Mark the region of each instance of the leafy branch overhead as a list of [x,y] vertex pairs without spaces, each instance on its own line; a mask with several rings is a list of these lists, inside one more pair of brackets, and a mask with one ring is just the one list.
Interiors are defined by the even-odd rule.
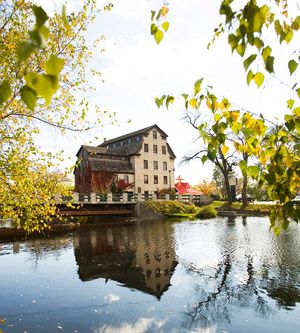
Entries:
[[[278,202],[270,215],[271,225],[275,233],[279,234],[282,229],[286,229],[290,220],[300,221],[300,209],[292,204],[292,200],[300,183],[300,159],[298,151],[300,131],[299,120],[300,113],[299,108],[294,108],[291,115],[286,115],[284,123],[276,125],[275,130],[271,127],[269,122],[261,115],[256,115],[250,112],[232,108],[231,104],[227,98],[219,99],[212,91],[211,85],[202,89],[203,78],[194,82],[193,94],[183,94],[178,98],[183,101],[186,111],[186,119],[198,132],[204,144],[204,148],[191,158],[200,157],[203,163],[209,161],[215,164],[221,170],[226,182],[226,178],[234,165],[238,165],[243,175],[248,176],[259,181],[260,186],[268,185],[268,193],[271,199]],[[174,101],[174,96],[162,95],[164,96],[154,99],[158,107],[164,107],[168,108],[170,101]],[[226,159],[230,156],[236,156],[233,164]],[[290,108],[293,109],[293,102],[290,101]],[[249,158],[254,161],[249,165]],[[204,121],[208,116],[209,120]]]
[[[46,62],[45,61],[44,68],[45,72],[41,74],[33,72],[24,71],[24,78],[26,83],[19,91],[21,98],[30,110],[34,110],[38,98],[43,98],[48,105],[52,97],[59,87],[59,75],[64,66],[64,59],[58,57],[52,54]],[[34,29],[29,32],[30,40],[20,42],[16,51],[16,56],[19,63],[25,63],[30,60],[32,54],[46,48],[48,39],[50,34],[49,30],[45,25],[45,24],[49,17],[41,7],[33,6],[32,9],[35,16],[36,22]],[[0,84],[0,105],[8,101],[13,93],[11,86],[7,79]],[[64,21],[66,22],[65,16]]]
[[156,42],[158,44],[163,40],[164,34],[168,31],[169,27],[169,23],[166,19],[166,17],[169,11],[169,8],[165,5],[163,5],[157,12],[155,11],[151,11],[151,35],[153,35]]

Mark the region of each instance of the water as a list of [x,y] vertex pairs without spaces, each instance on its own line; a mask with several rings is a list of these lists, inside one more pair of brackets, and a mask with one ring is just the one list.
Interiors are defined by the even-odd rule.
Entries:
[[225,332],[300,332],[300,226],[292,225],[287,233],[277,239],[268,231],[269,223],[267,218],[239,218],[233,219],[217,218],[212,220],[202,221],[161,222],[102,226],[95,229],[46,240],[38,240],[0,244],[0,318],[5,319],[5,324],[0,324],[3,333],[12,332],[42,333],[53,332],[87,332],[98,333],[127,332],[196,332],[206,333]]

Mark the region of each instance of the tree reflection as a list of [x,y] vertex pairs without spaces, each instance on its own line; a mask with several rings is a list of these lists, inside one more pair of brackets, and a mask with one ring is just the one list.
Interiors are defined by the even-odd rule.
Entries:
[[[266,234],[270,247],[263,256],[263,262],[259,262],[255,247],[256,233],[245,229],[249,226],[246,219],[239,219],[240,223],[229,220],[218,230],[216,243],[219,248],[219,258],[217,263],[213,268],[199,267],[194,263],[185,264],[186,272],[193,275],[195,281],[194,285],[196,300],[188,305],[184,315],[184,320],[182,324],[185,328],[192,329],[196,327],[208,327],[214,324],[224,322],[229,324],[241,308],[248,308],[252,310],[258,315],[266,319],[281,307],[290,308],[300,301],[300,281],[299,270],[300,264],[299,233],[290,232],[275,240],[272,234]],[[276,306],[273,300],[278,301]]]

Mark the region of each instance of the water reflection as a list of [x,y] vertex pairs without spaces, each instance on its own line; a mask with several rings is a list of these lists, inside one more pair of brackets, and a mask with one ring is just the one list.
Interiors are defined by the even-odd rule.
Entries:
[[[247,218],[227,218],[227,224],[223,223],[216,230],[216,244],[218,248],[219,255],[216,266],[211,267],[200,267],[190,262],[185,265],[186,273],[193,276],[195,280],[194,288],[196,299],[193,303],[189,303],[185,312],[183,326],[192,329],[198,327],[210,327],[216,323],[230,323],[243,308],[249,308],[262,318],[267,319],[281,308],[288,309],[300,302],[300,274],[299,230],[298,226],[293,225],[287,234],[283,234],[277,240],[272,233],[267,233],[255,228],[251,223],[247,224]],[[236,226],[236,219],[241,222]],[[274,307],[274,299],[276,302]]]
[[165,221],[153,223],[112,224],[49,239],[0,244],[0,267],[6,267],[1,272],[0,318],[7,318],[3,332],[37,332],[51,333],[61,328],[67,332],[159,332],[192,332],[213,333],[226,331],[247,333],[258,332],[299,332],[300,300],[300,234],[298,225],[291,225],[289,232],[276,239],[268,230],[268,218],[217,218],[205,221]]
[[102,278],[119,282],[130,288],[134,288],[155,296],[159,299],[165,291],[169,288],[172,275],[177,264],[175,257],[175,253],[172,226],[170,223],[145,223],[125,227],[115,226],[104,227],[99,234],[95,229],[85,233],[78,233],[74,238],[74,248],[76,260],[79,267],[78,274],[81,280],[85,281]]

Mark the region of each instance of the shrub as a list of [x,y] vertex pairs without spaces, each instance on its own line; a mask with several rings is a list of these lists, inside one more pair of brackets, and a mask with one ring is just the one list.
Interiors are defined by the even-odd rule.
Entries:
[[200,210],[197,214],[196,217],[203,219],[207,219],[216,217],[217,216],[217,212],[214,207],[211,206],[211,205],[201,208]]

